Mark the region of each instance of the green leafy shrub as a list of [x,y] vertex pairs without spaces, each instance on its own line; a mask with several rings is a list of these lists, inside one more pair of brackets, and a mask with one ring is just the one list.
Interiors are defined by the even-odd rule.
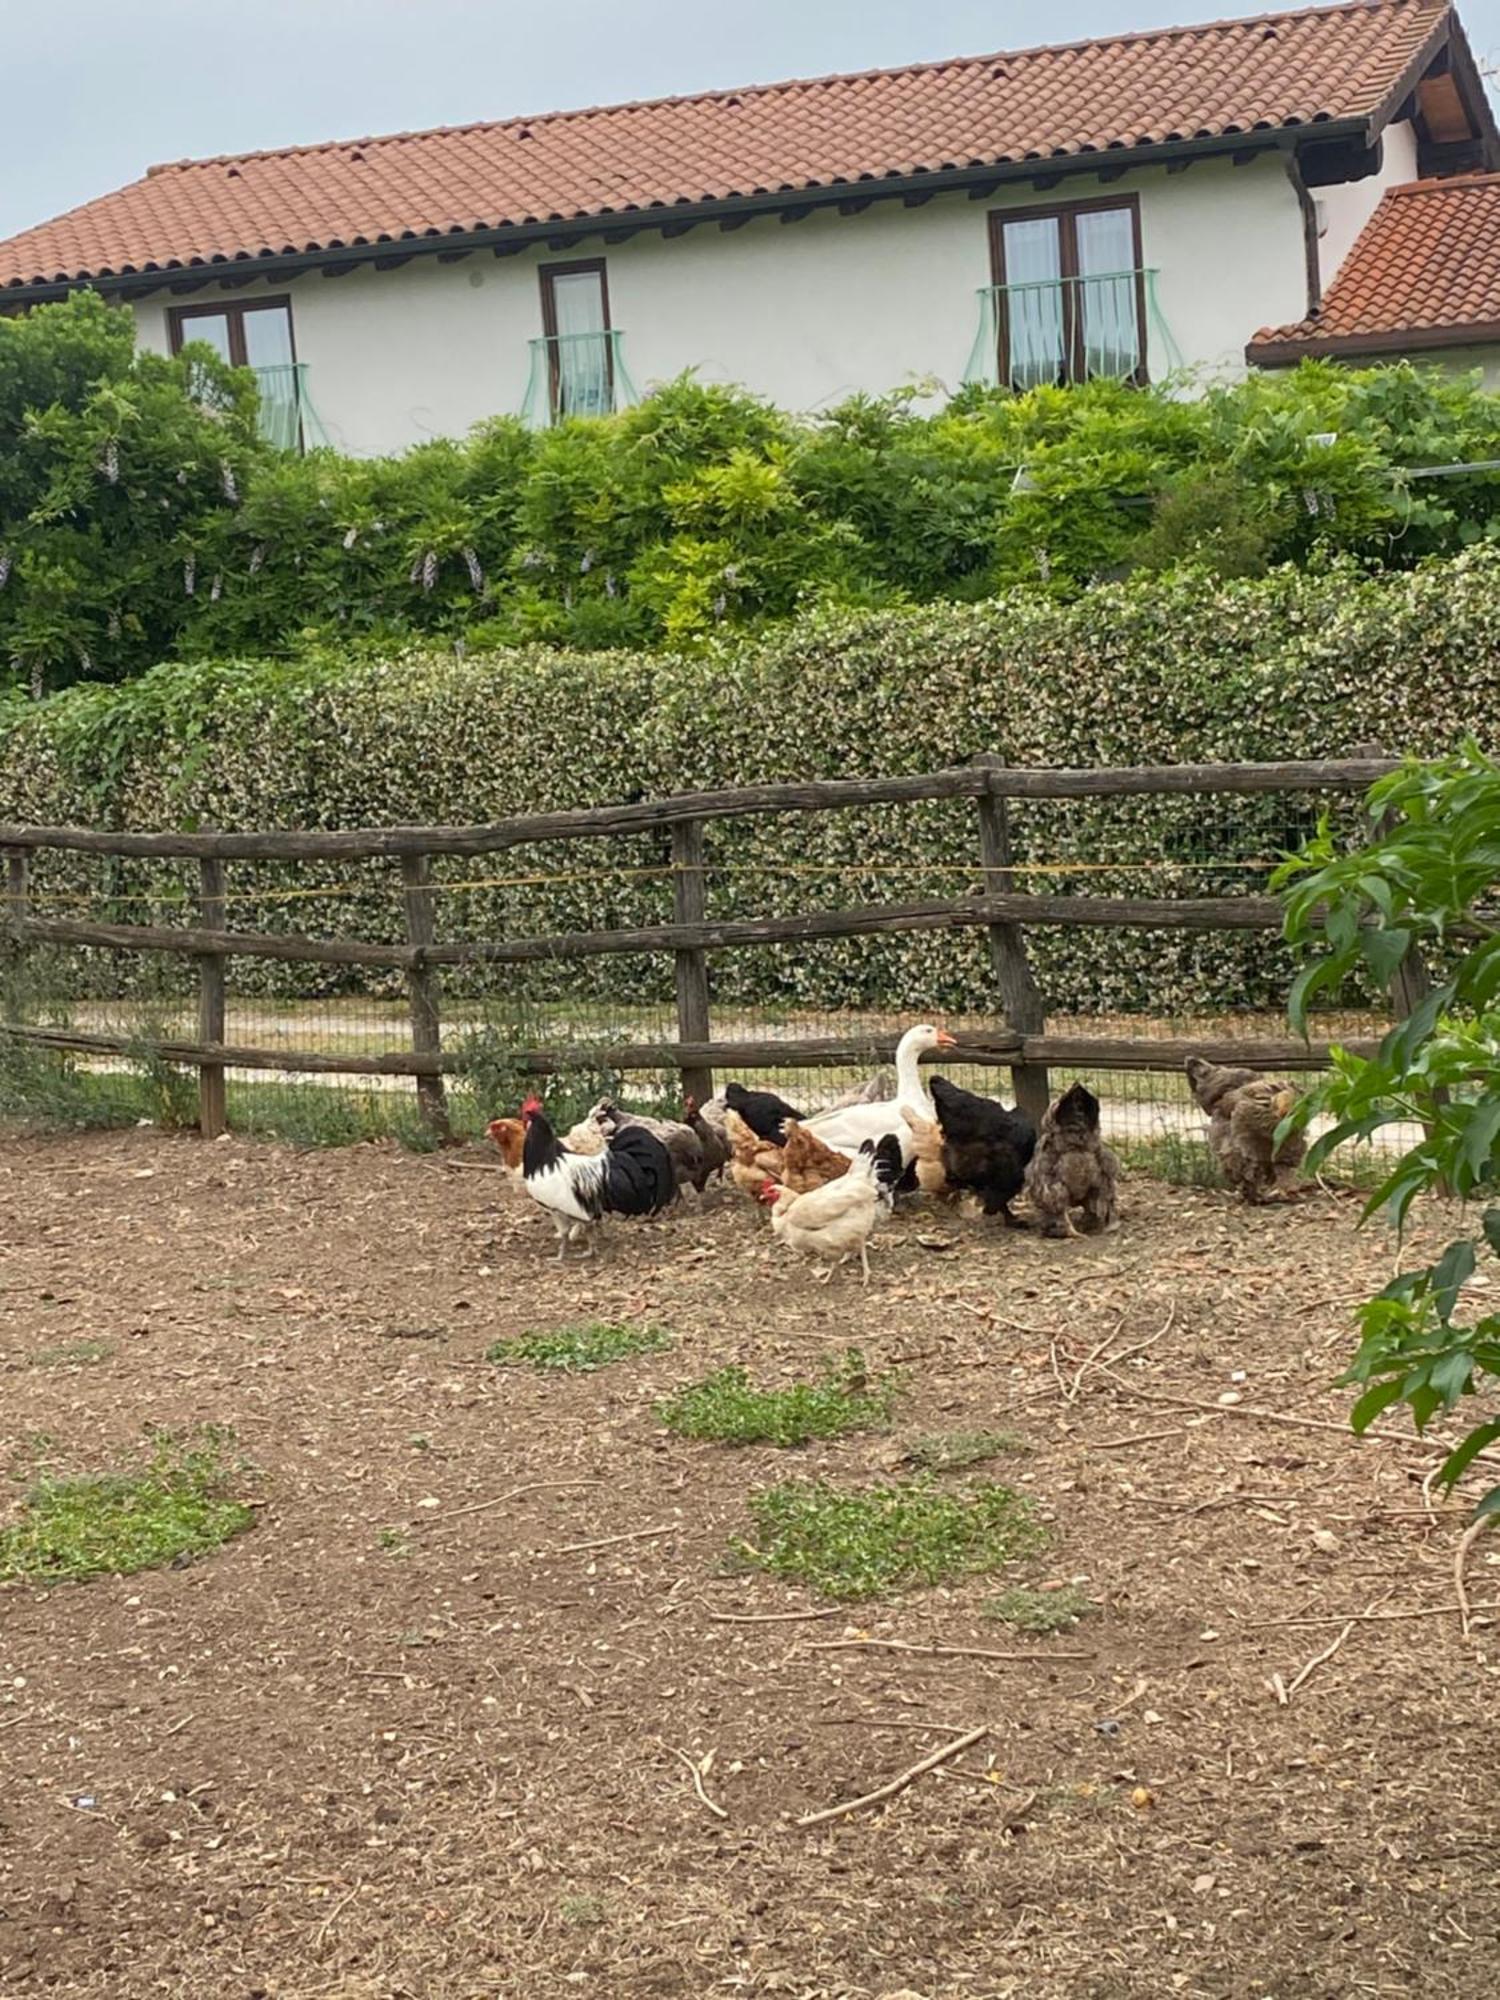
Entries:
[[0,676],[37,692],[84,680],[120,681],[168,658],[293,657],[318,644],[340,649],[545,644],[583,649],[704,648],[720,635],[757,631],[811,605],[849,608],[981,598],[1009,586],[1067,599],[1105,579],[1187,565],[1212,576],[1260,575],[1275,564],[1349,558],[1397,568],[1495,535],[1500,481],[1481,473],[1416,483],[1410,467],[1478,462],[1500,454],[1500,400],[1471,381],[1404,364],[1354,372],[1324,361],[1210,390],[1200,398],[1103,382],[1016,395],[970,388],[937,409],[913,387],[796,418],[742,391],[682,377],[615,417],[569,420],[539,435],[500,415],[463,440],[432,440],[395,457],[361,460],[273,451],[257,439],[254,377],[228,369],[201,343],[172,359],[134,350],[130,314],[85,294],[0,322]]
[[729,1366],[678,1392],[657,1407],[664,1425],[681,1436],[740,1445],[765,1442],[785,1447],[801,1446],[815,1438],[834,1438],[856,1431],[882,1427],[888,1420],[896,1388],[890,1377],[870,1380],[860,1350],[850,1348],[840,1360],[825,1365],[820,1381],[771,1390],[754,1388],[742,1366]]
[[[1445,955],[1448,975],[1386,1036],[1376,1056],[1366,1060],[1339,1050],[1333,1070],[1290,1115],[1301,1126],[1323,1111],[1337,1121],[1307,1153],[1311,1170],[1339,1144],[1365,1139],[1396,1122],[1420,1123],[1425,1136],[1406,1151],[1369,1197],[1364,1214],[1387,1213],[1399,1229],[1420,1194],[1446,1189],[1477,1207],[1463,1212],[1466,1227],[1436,1260],[1400,1274],[1360,1308],[1361,1342],[1345,1382],[1366,1385],[1351,1414],[1357,1432],[1398,1402],[1407,1404],[1420,1431],[1436,1418],[1493,1399],[1500,1372],[1500,1309],[1484,1309],[1500,1272],[1500,935],[1495,900],[1500,878],[1500,769],[1471,740],[1455,758],[1409,766],[1374,786],[1367,797],[1370,838],[1347,853],[1327,827],[1282,871],[1288,936],[1308,954],[1289,1001],[1293,1025],[1304,1029],[1310,1000],[1358,965],[1386,980],[1413,950]],[[1442,1463],[1439,1479],[1451,1489],[1485,1448],[1500,1440],[1500,1416],[1475,1423]],[[1480,1502],[1480,1513],[1500,1513],[1500,1485]]]
[[787,1482],[749,1496],[756,1540],[735,1542],[732,1554],[749,1565],[809,1585],[831,1599],[860,1599],[899,1589],[940,1584],[966,1575],[989,1573],[1037,1545],[1042,1537],[1027,1502],[1002,1485],[977,1484],[960,1493],[941,1492],[917,1481],[844,1493],[821,1482]]
[[253,1524],[254,1510],[227,1495],[230,1468],[224,1458],[232,1434],[207,1428],[186,1439],[158,1433],[149,1462],[139,1470],[74,1479],[44,1475],[22,1503],[17,1522],[0,1530],[0,1580],[79,1581],[100,1574],[124,1575],[201,1555],[218,1547]]
[[[1018,589],[981,604],[810,614],[773,633],[696,655],[519,650],[454,657],[426,651],[355,661],[317,650],[295,661],[169,664],[121,688],[75,688],[48,702],[0,708],[0,791],[15,819],[110,826],[345,827],[399,820],[452,824],[755,781],[917,772],[993,751],[1018,764],[1159,763],[1339,755],[1368,739],[1427,756],[1451,750],[1456,718],[1500,715],[1500,553],[1484,547],[1404,575],[1290,571],[1214,584],[1180,574],[1100,588],[1070,603]],[[1147,797],[1018,805],[1011,826],[1024,886],[1045,893],[1200,895],[1251,891],[1316,828],[1319,800],[1270,796],[1211,799]],[[973,806],[959,801],[741,822],[707,829],[709,919],[797,913],[815,905],[963,894],[977,883]],[[440,936],[454,941],[644,926],[671,921],[670,843],[656,834],[437,864]],[[1281,1003],[1295,968],[1290,951],[1270,933],[1116,932],[1105,946],[1087,932],[1037,927],[1027,941],[1051,1009],[1177,1012]],[[982,932],[878,936],[721,954],[713,966],[715,1007],[945,1009],[987,1007],[994,986]],[[391,866],[233,864],[235,925],[402,941],[400,886]],[[567,1024],[624,1042],[643,1039],[620,997],[671,998],[669,957],[444,970],[444,996],[501,996],[546,1029],[561,1002],[592,1015]],[[55,888],[61,914],[144,920],[127,896],[160,897],[158,921],[184,921],[181,869],[48,855],[37,866],[38,901]],[[364,973],[243,959],[234,965],[235,991],[248,997],[376,991]],[[134,967],[91,958],[77,975],[111,996]],[[511,1090],[505,1030],[481,1054]]]
[[664,1351],[673,1345],[673,1336],[663,1328],[615,1323],[594,1323],[515,1337],[493,1343],[486,1352],[486,1359],[500,1366],[528,1365],[538,1369],[588,1373],[628,1358]]
[[1098,1610],[1098,1606],[1076,1587],[1069,1585],[1051,1589],[1016,1586],[1002,1592],[986,1603],[984,1610],[987,1615],[1022,1632],[1038,1635],[1049,1635],[1066,1629]]

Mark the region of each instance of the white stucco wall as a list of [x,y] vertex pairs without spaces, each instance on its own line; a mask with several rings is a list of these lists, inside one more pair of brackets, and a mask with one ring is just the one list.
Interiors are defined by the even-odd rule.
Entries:
[[[988,212],[1132,193],[1140,197],[1143,261],[1154,270],[1160,321],[1148,330],[1148,359],[1153,379],[1182,364],[1208,373],[1243,373],[1243,344],[1257,327],[1301,318],[1306,306],[1301,220],[1294,194],[1276,159],[1263,156],[1242,167],[1207,160],[1178,175],[1145,168],[1104,187],[1090,177],[1043,194],[1023,189],[987,203],[942,196],[917,209],[881,202],[854,218],[822,210],[790,226],[768,217],[727,233],[708,223],[674,240],[645,234],[610,247],[591,237],[562,255],[606,257],[612,316],[628,370],[638,390],[694,367],[706,379],[741,383],[791,409],[821,408],[857,390],[879,393],[926,376],[957,387],[973,347],[979,319],[978,291],[990,282]],[[537,265],[557,258],[531,251],[502,259],[481,251],[455,265],[424,256],[388,274],[365,268],[333,280],[316,274],[221,295],[231,302],[284,291],[291,299],[297,355],[307,366],[310,397],[334,445],[359,455],[401,449],[430,436],[461,435],[486,415],[520,411],[528,380],[528,340],[542,332]],[[168,343],[164,301],[150,298],[135,307],[141,342],[164,352]],[[207,290],[189,295],[191,304],[212,304],[219,295]]]
[[1419,179],[1416,133],[1409,121],[1388,126],[1382,138],[1382,163],[1377,173],[1361,181],[1313,190],[1319,218],[1319,265],[1322,288],[1327,290],[1385,189]]

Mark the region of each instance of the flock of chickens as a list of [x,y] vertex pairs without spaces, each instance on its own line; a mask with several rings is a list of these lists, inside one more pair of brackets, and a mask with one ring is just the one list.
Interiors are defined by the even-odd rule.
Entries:
[[[606,1098],[560,1139],[536,1096],[527,1099],[518,1118],[496,1118],[487,1129],[511,1174],[553,1219],[561,1262],[577,1239],[591,1252],[593,1227],[609,1216],[655,1216],[691,1187],[701,1197],[710,1179],[727,1175],[746,1193],[769,1209],[774,1237],[817,1262],[821,1278],[857,1256],[867,1283],[869,1237],[900,1195],[920,1193],[951,1201],[972,1196],[985,1214],[1019,1227],[1009,1204],[1024,1193],[1047,1237],[1112,1230],[1118,1219],[1118,1161],[1100,1137],[1100,1102],[1078,1082],[1046,1110],[1039,1132],[1025,1113],[934,1076],[929,1091],[918,1066],[924,1053],[958,1046],[946,1032],[925,1023],[906,1032],[897,1047],[895,1091],[880,1077],[807,1118],[774,1092],[730,1082],[718,1098],[701,1106],[690,1096],[679,1121],[628,1113]],[[1294,1133],[1277,1146],[1276,1131],[1297,1100],[1291,1086],[1247,1068],[1226,1068],[1192,1056],[1185,1068],[1196,1101],[1209,1116],[1208,1142],[1229,1184],[1250,1202],[1294,1199],[1305,1142]]]

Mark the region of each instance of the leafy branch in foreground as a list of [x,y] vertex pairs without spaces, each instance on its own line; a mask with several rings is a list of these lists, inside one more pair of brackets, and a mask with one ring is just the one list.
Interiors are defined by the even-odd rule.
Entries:
[[[1362,1340],[1344,1382],[1366,1384],[1351,1413],[1358,1433],[1398,1401],[1408,1405],[1419,1430],[1469,1397],[1492,1396],[1500,1374],[1500,1309],[1485,1313],[1468,1283],[1494,1284],[1500,1271],[1479,1272],[1480,1260],[1500,1260],[1500,1205],[1481,1206],[1500,1195],[1500,927],[1494,902],[1500,879],[1500,768],[1470,739],[1452,759],[1408,765],[1374,785],[1366,798],[1373,838],[1355,853],[1338,854],[1328,826],[1278,873],[1273,885],[1286,892],[1285,936],[1309,955],[1288,1000],[1293,1026],[1305,1034],[1309,1002],[1361,968],[1387,982],[1412,950],[1444,961],[1447,976],[1386,1035],[1376,1056],[1366,1060],[1337,1049],[1331,1075],[1302,1101],[1287,1124],[1329,1113],[1336,1122],[1310,1148],[1312,1170],[1337,1146],[1399,1123],[1421,1124],[1425,1136],[1406,1150],[1366,1202],[1365,1217],[1385,1211],[1401,1229],[1419,1193],[1447,1190],[1473,1207],[1474,1224],[1429,1265],[1401,1274],[1358,1310]],[[1500,1439],[1500,1415],[1475,1424],[1441,1466],[1440,1480],[1451,1489],[1485,1447]],[[1500,1513],[1499,1485],[1479,1503],[1480,1514]]]

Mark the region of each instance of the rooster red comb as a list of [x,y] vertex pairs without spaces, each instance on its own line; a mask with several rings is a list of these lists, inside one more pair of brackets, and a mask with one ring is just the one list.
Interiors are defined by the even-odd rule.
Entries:
[[521,1107],[521,1117],[526,1118],[542,1112],[543,1108],[541,1099],[533,1093],[526,1098]]

